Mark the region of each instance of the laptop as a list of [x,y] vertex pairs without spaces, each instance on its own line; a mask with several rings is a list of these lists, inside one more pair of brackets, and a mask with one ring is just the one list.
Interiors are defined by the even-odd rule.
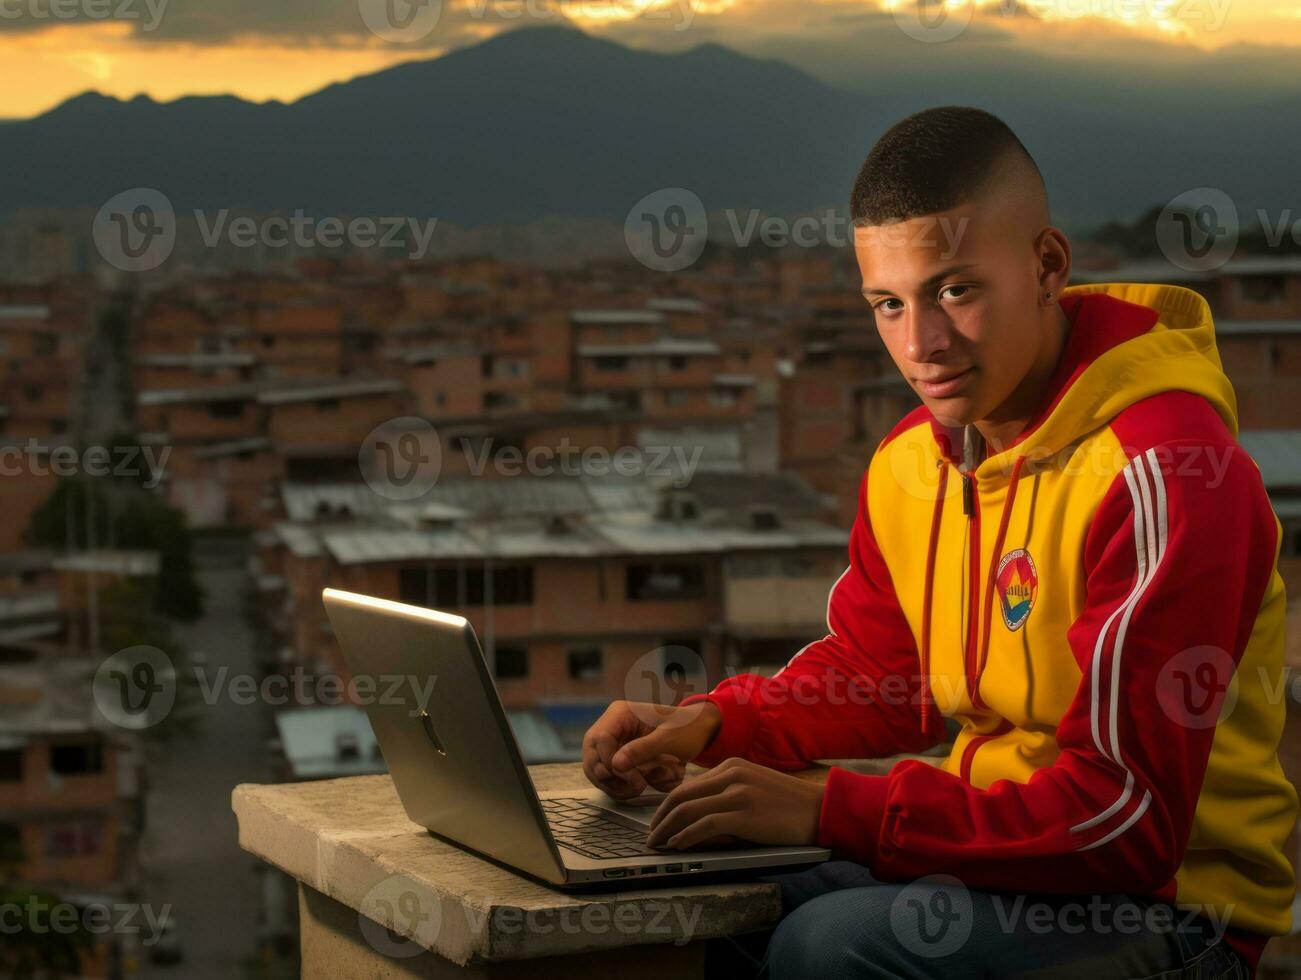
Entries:
[[659,798],[621,803],[596,788],[539,793],[522,758],[471,624],[460,615],[328,588],[323,591],[324,607],[349,669],[408,817],[438,836],[559,888],[582,888],[634,878],[648,884],[758,870],[803,868],[829,859],[828,849],[809,846],[759,846],[693,851],[653,850],[645,842]]

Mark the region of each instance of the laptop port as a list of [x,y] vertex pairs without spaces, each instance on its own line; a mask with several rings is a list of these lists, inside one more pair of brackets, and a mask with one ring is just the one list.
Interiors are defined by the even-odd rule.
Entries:
[[623,868],[606,870],[603,873],[606,878],[615,878],[627,876],[629,873],[629,869]]
[[640,869],[640,875],[652,874],[656,872],[657,868],[656,866],[645,866]]
[[672,873],[679,872],[683,869],[681,864],[668,864],[664,866],[664,871],[667,873]]
[[703,866],[702,862],[697,862],[693,863],[690,863],[687,868],[688,871],[698,871],[702,870]]

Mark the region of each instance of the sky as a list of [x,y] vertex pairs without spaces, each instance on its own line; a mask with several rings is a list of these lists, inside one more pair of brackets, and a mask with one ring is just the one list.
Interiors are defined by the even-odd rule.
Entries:
[[253,101],[291,101],[325,86],[410,60],[429,58],[521,26],[565,23],[634,47],[667,51],[683,50],[708,39],[756,56],[783,58],[835,85],[829,66],[854,60],[845,38],[872,35],[874,50],[884,44],[906,58],[910,47],[926,45],[928,55],[989,43],[1078,59],[1096,51],[1100,66],[1129,44],[1143,60],[1232,53],[1249,61],[1257,48],[1267,51],[1269,64],[1286,64],[1301,44],[1301,9],[1289,8],[1290,0],[919,0],[866,0],[413,0],[263,0],[0,0],[0,118],[31,118],[88,89],[123,99],[143,94],[163,102],[189,95],[231,94]]

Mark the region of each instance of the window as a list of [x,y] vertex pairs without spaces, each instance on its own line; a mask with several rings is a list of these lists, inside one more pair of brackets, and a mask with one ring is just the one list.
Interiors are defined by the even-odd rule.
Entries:
[[[446,606],[481,605],[485,603],[485,576],[481,567],[442,567],[428,570],[419,567],[399,570],[399,587],[402,601],[420,605],[436,603]],[[491,591],[493,605],[527,605],[533,603],[533,568],[529,565],[495,567],[491,573]]]
[[58,340],[57,336],[49,334],[38,334],[35,338],[34,352],[36,356],[50,356],[57,353],[58,345]]
[[67,822],[48,827],[46,837],[46,852],[49,857],[62,858],[85,856],[96,854],[100,850],[101,828],[97,824],[85,822]]
[[686,369],[687,365],[687,357],[680,355],[675,355],[668,358],[668,365],[671,371],[680,371]]
[[1286,296],[1286,284],[1282,276],[1267,276],[1252,276],[1244,277],[1241,281],[1242,297],[1247,300],[1257,302],[1275,302],[1280,301]]
[[622,371],[627,369],[628,365],[628,358],[621,356],[599,356],[595,358],[595,366],[598,371]]
[[[425,568],[404,568],[399,570],[399,599],[404,603],[412,605],[428,605],[434,597],[429,593],[432,586],[432,577]],[[453,592],[448,598],[455,597]]]
[[689,403],[689,391],[676,390],[666,390],[663,395],[663,401],[666,406],[671,407],[682,407]]
[[337,411],[340,403],[337,398],[318,399],[315,404],[316,409],[319,413],[332,412]]
[[104,772],[102,745],[98,742],[81,742],[77,743],[54,744],[50,748],[50,767],[53,772],[65,776],[93,774]]
[[211,402],[208,407],[210,417],[215,418],[231,419],[242,418],[244,411],[244,406],[242,402],[236,401]]
[[699,598],[704,597],[704,568],[702,564],[686,562],[637,563],[627,567],[627,599],[635,601],[658,600],[675,600]]
[[669,690],[673,692],[675,702],[694,692],[689,678],[703,679],[704,664],[700,652],[700,642],[695,639],[670,638],[663,641],[660,651],[660,676]]
[[0,782],[21,782],[23,778],[24,765],[23,767],[24,753],[22,748],[0,750]]
[[811,558],[803,557],[784,557],[781,563],[782,574],[786,577],[792,578],[811,577],[817,574],[817,568],[815,563]]
[[504,679],[522,678],[528,676],[528,657],[526,648],[515,646],[501,645],[494,648],[494,673],[496,678]]
[[576,680],[597,680],[603,675],[603,657],[602,650],[598,647],[584,647],[569,650],[567,654],[567,666],[569,678]]
[[12,823],[0,822],[0,866],[19,863],[24,860],[24,855],[22,837],[19,827]]

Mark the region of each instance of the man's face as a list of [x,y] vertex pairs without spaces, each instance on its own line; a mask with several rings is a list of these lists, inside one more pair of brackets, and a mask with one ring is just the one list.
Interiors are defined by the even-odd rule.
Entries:
[[942,425],[959,426],[992,417],[1030,372],[1044,338],[1039,305],[1039,286],[1034,243],[1025,239],[1025,229],[990,203],[971,202],[945,212],[884,225],[855,228],[855,250],[866,298],[871,305],[881,339],[904,378]]

